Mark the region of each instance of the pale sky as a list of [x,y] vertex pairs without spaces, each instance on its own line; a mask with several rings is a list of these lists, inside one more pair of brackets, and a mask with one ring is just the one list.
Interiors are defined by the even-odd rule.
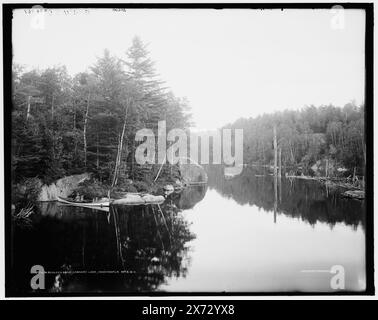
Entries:
[[109,9],[91,9],[87,11],[76,9],[65,14],[63,9],[45,13],[43,17],[20,10],[14,11],[13,28],[13,41],[14,61],[23,65],[44,68],[56,65],[66,65],[70,74],[85,71],[106,48],[119,57],[123,57],[126,50],[130,47],[132,38],[136,35],[149,44],[150,56],[156,63],[156,68],[161,77],[177,96],[187,97],[191,105],[194,121],[198,129],[214,129],[242,117],[251,117],[261,114],[286,109],[298,109],[306,105],[334,104],[340,107],[354,99],[356,103],[364,102],[364,32],[365,16],[362,10],[344,10],[344,26],[335,29],[335,13],[328,10],[248,10],[226,9],[222,10],[128,9],[117,13]]

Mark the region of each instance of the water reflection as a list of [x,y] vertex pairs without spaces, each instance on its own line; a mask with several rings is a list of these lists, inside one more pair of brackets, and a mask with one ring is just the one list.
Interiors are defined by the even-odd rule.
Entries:
[[330,225],[331,227],[338,223],[342,222],[355,228],[360,224],[365,227],[365,205],[363,201],[349,200],[341,197],[338,190],[328,188],[316,181],[297,179],[289,179],[284,177],[276,179],[263,169],[258,169],[250,167],[244,168],[241,174],[229,179],[225,178],[223,174],[223,170],[221,166],[207,166],[207,171],[209,179],[209,188],[214,189],[224,197],[235,200],[239,205],[254,205],[263,210],[273,212],[273,221],[277,223],[277,214],[282,214],[294,218],[299,218],[313,225],[319,222],[324,222]]
[[[212,166],[207,168],[209,188],[204,199],[194,209],[186,211],[186,219],[192,223],[191,229],[197,236],[191,243],[194,249],[191,255],[191,266],[186,278],[171,279],[167,284],[162,285],[161,289],[173,291],[212,292],[335,292],[331,285],[331,267],[337,265],[345,269],[345,289],[352,291],[364,290],[366,281],[365,272],[365,211],[363,202],[341,199],[337,191],[328,189],[315,181],[280,179],[276,180],[266,172],[252,168],[244,168],[242,174],[234,177],[224,176],[224,171],[221,166]],[[323,270],[318,273],[311,270]]]
[[67,206],[56,203],[40,203],[40,212],[33,217],[33,228],[28,229],[14,228],[14,290],[18,292],[30,292],[30,269],[33,264],[42,265],[47,273],[46,286],[51,292],[93,292],[134,291],[139,292],[156,290],[165,281],[165,277],[181,277],[186,275],[189,262],[187,243],[194,239],[194,234],[190,231],[189,224],[183,217],[181,207],[192,207],[204,191],[198,190],[175,196],[161,205],[135,206],[112,206],[108,212],[85,208]]
[[332,274],[328,272],[302,272],[308,270],[330,270],[333,265],[342,265],[345,270],[345,290],[363,290],[365,286],[365,235],[361,226],[355,228],[342,222],[336,224],[331,228],[328,223],[321,222],[311,225],[306,221],[283,214],[277,214],[277,224],[273,220],[273,211],[266,211],[254,205],[241,205],[231,198],[226,198],[214,189],[209,189],[204,199],[191,210],[185,211],[185,217],[191,224],[191,230],[197,236],[190,244],[192,248],[190,268],[185,278],[170,279],[159,288],[163,290],[181,292],[285,292],[291,291],[330,292],[335,291],[330,285]]
[[365,283],[365,211],[364,202],[342,199],[336,190],[332,190],[314,181],[279,179],[275,180],[268,172],[262,172],[253,168],[244,168],[242,174],[225,178],[223,168],[219,165],[206,168],[208,175],[208,186],[204,185],[186,189],[181,194],[173,194],[161,205],[122,207],[111,207],[108,212],[84,208],[65,206],[54,203],[43,203],[33,218],[33,228],[13,227],[12,260],[12,289],[15,294],[34,294],[30,287],[30,268],[34,265],[42,265],[47,273],[46,288],[51,292],[74,292],[78,293],[99,292],[144,292],[159,291],[192,292],[256,291],[260,292],[283,291],[331,291],[329,279],[330,275],[303,273],[307,269],[328,269],[333,265],[343,265],[346,273],[346,290],[363,290]]

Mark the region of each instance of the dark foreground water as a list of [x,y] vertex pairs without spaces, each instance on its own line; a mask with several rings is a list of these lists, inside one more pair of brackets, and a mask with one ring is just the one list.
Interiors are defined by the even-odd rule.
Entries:
[[193,187],[180,194],[173,195],[161,206],[111,207],[109,212],[61,205],[57,203],[43,203],[33,217],[31,227],[15,226],[12,231],[12,256],[11,289],[14,294],[29,295],[39,292],[31,290],[30,281],[33,275],[29,272],[33,265],[42,265],[46,274],[45,289],[40,292],[111,293],[164,291],[183,292],[222,292],[333,291],[331,268],[342,268],[345,276],[345,290],[365,290],[365,207],[362,201],[342,199],[337,192],[313,181],[281,179],[276,180],[271,176],[261,174],[250,168],[245,168],[241,174],[231,179],[225,179],[221,167],[208,167],[209,181],[207,186]]

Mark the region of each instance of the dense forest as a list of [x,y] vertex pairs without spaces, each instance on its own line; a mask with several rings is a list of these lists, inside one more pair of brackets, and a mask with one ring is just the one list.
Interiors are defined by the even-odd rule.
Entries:
[[[173,128],[188,129],[191,125],[188,100],[175,97],[156,72],[146,45],[136,36],[123,57],[117,57],[106,50],[89,69],[71,77],[64,66],[54,67],[43,70],[34,69],[26,71],[19,65],[13,65],[12,153],[12,180],[17,183],[29,178],[38,178],[46,184],[64,176],[79,173],[90,172],[100,181],[109,185],[115,185],[126,179],[143,180],[156,174],[159,165],[148,165],[140,166],[133,160],[136,147],[135,134],[139,129],[149,128],[157,132],[158,121],[166,119],[167,131]],[[244,135],[243,143],[244,163],[266,165],[272,164],[274,156],[274,127],[276,131],[277,144],[282,165],[286,168],[315,168],[323,168],[327,161],[327,175],[336,175],[340,169],[344,174],[364,175],[366,152],[364,132],[364,107],[350,103],[341,108],[330,105],[321,107],[309,106],[297,111],[289,110],[259,116],[254,118],[238,120],[225,128],[243,129]]]
[[140,128],[148,128],[157,131],[158,120],[166,120],[167,130],[174,128],[186,128],[191,124],[187,99],[175,97],[160,79],[155,69],[146,45],[136,36],[123,57],[117,57],[106,50],[89,69],[72,77],[64,66],[54,67],[43,70],[25,70],[19,65],[13,65],[12,153],[12,178],[14,182],[20,182],[27,178],[39,177],[45,184],[67,175],[85,172],[92,172],[98,180],[110,184],[114,184],[125,178],[137,179],[141,175],[152,172],[151,168],[138,166],[134,160],[134,152],[136,147],[135,134]]
[[324,168],[324,162],[329,161],[330,175],[335,175],[339,172],[352,173],[364,175],[364,170],[366,158],[366,152],[364,126],[364,106],[358,106],[352,102],[342,108],[329,105],[317,107],[313,106],[307,106],[300,110],[287,110],[270,114],[265,114],[255,118],[241,119],[225,127],[243,129],[244,135],[244,163],[253,164],[269,164],[273,162],[274,154],[274,127],[276,127],[276,133],[278,149],[281,153],[282,165],[288,167],[300,167],[304,169],[314,168],[314,164]]

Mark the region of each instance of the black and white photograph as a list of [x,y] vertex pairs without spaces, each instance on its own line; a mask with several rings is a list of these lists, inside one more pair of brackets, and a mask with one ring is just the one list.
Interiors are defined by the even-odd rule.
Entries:
[[[5,225],[6,297],[226,295],[374,295],[373,252],[373,169],[372,4],[265,5],[199,4],[188,5],[114,4],[3,4],[4,96]],[[142,311],[153,315],[152,307]],[[234,312],[231,304],[225,312]]]

